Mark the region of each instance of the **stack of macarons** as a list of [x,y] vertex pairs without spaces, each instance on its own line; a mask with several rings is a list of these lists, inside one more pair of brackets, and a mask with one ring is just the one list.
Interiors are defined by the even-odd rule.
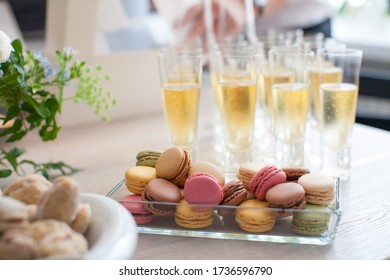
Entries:
[[181,189],[187,176],[191,162],[191,158],[188,152],[178,147],[173,147],[163,152],[155,150],[146,150],[139,152],[136,156],[136,165],[128,168],[125,173],[125,184],[127,188],[132,194],[124,197],[119,202],[131,212],[135,218],[137,224],[143,224],[148,223],[153,220],[154,215],[163,216],[173,215],[175,211],[175,203],[179,203],[182,198]]

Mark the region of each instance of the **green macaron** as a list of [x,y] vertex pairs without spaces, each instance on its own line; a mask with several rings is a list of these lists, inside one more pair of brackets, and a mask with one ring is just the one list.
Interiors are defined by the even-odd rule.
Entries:
[[330,216],[329,210],[327,207],[319,205],[306,204],[304,211],[298,211],[294,212],[293,219],[291,225],[292,230],[298,234],[307,235],[319,235],[325,232],[328,228],[328,224]]
[[137,160],[136,165],[137,166],[144,166],[155,167],[156,163],[158,159],[161,154],[161,152],[156,150],[145,150],[140,152],[139,152],[136,157]]

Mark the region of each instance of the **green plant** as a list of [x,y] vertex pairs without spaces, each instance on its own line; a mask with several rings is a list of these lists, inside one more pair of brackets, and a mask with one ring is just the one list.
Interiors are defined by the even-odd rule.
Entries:
[[[56,139],[61,128],[57,122],[57,118],[61,112],[63,101],[72,101],[86,104],[105,121],[108,117],[107,112],[116,102],[111,93],[103,90],[103,83],[111,78],[104,74],[101,65],[92,70],[84,61],[74,61],[75,51],[69,48],[55,52],[57,68],[53,68],[49,60],[39,52],[29,50],[25,52],[19,39],[13,41],[10,47],[12,51],[4,54],[4,40],[0,47],[0,56],[4,58],[0,62],[0,105],[5,111],[5,115],[0,115],[0,124],[9,126],[0,130],[0,139],[4,138],[6,142],[16,142],[23,138],[31,131],[38,130],[40,138],[44,141],[51,141]],[[23,166],[28,165],[33,167],[34,172],[39,172],[48,177],[50,171],[56,170],[63,174],[71,173],[78,170],[62,162],[36,163],[31,160],[21,160],[24,150],[18,148],[14,148],[8,151],[0,149],[0,178],[9,176],[14,172],[19,175],[24,173]],[[69,85],[74,86],[74,94],[70,96],[65,96],[64,88]],[[5,34],[0,31],[0,35]],[[1,44],[2,36],[0,37]]]

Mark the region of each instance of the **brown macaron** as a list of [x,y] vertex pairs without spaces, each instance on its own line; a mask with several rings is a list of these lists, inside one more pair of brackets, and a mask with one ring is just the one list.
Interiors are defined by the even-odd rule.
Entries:
[[286,181],[292,181],[296,182],[300,177],[306,174],[310,173],[310,169],[307,168],[302,166],[303,167],[288,167],[280,168],[285,172],[286,176]]
[[269,204],[269,208],[279,208],[283,209],[278,215],[280,217],[284,217],[292,215],[293,213],[289,211],[285,212],[284,209],[303,209],[306,205],[305,192],[304,188],[300,184],[293,182],[287,182],[285,183],[278,184],[273,187],[267,191],[265,199]]
[[189,171],[191,166],[191,157],[188,151],[184,150],[179,147],[171,147],[163,152],[158,159],[156,163],[156,169],[157,177],[169,180],[178,186],[183,187]]
[[[232,206],[236,206],[243,202],[246,198],[247,196],[247,192],[245,188],[244,188],[241,180],[233,180],[228,182],[222,187],[223,191],[224,197],[221,203],[221,205]],[[234,214],[235,210],[236,209],[230,209],[224,208],[226,209],[219,209],[218,212],[219,215],[224,216],[229,215],[229,212],[230,213]]]
[[181,193],[179,187],[173,183],[165,179],[158,178],[152,180],[147,184],[143,193],[142,194],[142,200],[152,202],[158,202],[156,203],[147,203],[144,207],[151,212],[157,215],[164,216],[170,215],[175,213],[175,205],[164,204],[160,202],[169,203],[179,203],[181,199]]

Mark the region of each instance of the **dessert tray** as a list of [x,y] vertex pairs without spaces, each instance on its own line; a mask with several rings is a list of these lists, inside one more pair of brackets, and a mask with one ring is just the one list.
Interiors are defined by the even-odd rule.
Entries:
[[[200,229],[189,229],[178,226],[175,222],[175,214],[167,216],[162,216],[154,215],[152,221],[146,224],[141,224],[137,225],[138,233],[162,235],[183,236],[203,238],[208,238],[255,241],[283,243],[314,244],[319,245],[326,245],[331,243],[335,237],[341,216],[340,199],[340,179],[335,177],[335,198],[333,202],[327,206],[325,211],[271,208],[262,208],[256,210],[264,210],[276,212],[275,214],[283,212],[286,217],[276,218],[273,229],[267,232],[257,233],[248,232],[241,229],[235,219],[235,214],[236,210],[243,207],[237,206],[207,205],[207,207],[213,209],[213,222],[211,226]],[[320,215],[327,217],[326,230],[317,235],[304,235],[295,233],[291,228],[291,224],[294,214],[305,213],[311,216]],[[123,197],[130,194],[125,185],[125,179],[123,179],[106,195],[120,202],[124,202]],[[136,203],[153,204],[154,206],[171,207],[173,208],[181,204],[175,203],[169,203],[141,201]],[[230,180],[235,178],[234,174],[231,176],[227,175],[225,179]],[[219,215],[223,208],[224,216]],[[199,207],[199,205],[189,204],[190,206]]]

